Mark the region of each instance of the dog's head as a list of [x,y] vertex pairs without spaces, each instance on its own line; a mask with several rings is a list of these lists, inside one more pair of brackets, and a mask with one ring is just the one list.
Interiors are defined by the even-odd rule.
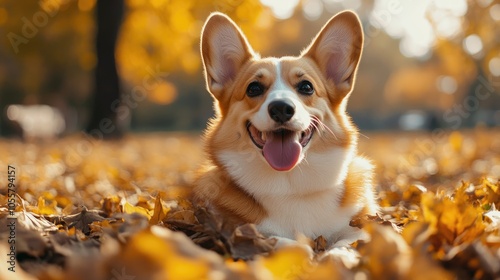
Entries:
[[352,89],[363,43],[362,29],[358,18],[353,12],[345,11],[331,18],[299,57],[261,58],[254,52],[241,31],[229,17],[219,13],[213,13],[207,20],[202,31],[201,50],[208,89],[215,99],[215,106],[217,116],[209,133],[211,148],[218,152],[228,150],[239,153],[244,158],[250,158],[256,151],[259,158],[266,161],[274,170],[283,171],[291,170],[306,158],[306,153],[323,153],[334,147],[347,148],[353,146],[357,138],[356,128],[351,123],[345,112],[346,99]]

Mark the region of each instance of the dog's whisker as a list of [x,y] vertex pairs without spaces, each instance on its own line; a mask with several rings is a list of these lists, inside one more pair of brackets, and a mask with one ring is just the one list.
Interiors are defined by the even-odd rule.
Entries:
[[364,134],[363,134],[359,132],[359,135],[362,136],[367,139],[371,139],[369,137]]
[[[302,169],[300,165],[297,166],[297,167],[301,174],[302,176],[304,174]],[[307,164],[307,161],[304,162]]]
[[306,157],[304,157],[303,162],[308,165],[309,165],[309,162],[308,162]]
[[334,136],[337,141],[338,139],[336,135],[330,128],[320,121],[323,128],[323,129],[327,131]]
[[321,130],[318,122],[319,121],[317,117],[313,116],[311,116],[311,124],[314,129],[318,132],[318,136],[321,137],[322,137],[322,128]]
[[[315,116],[311,116],[313,125],[319,132],[324,131],[328,132],[329,133],[337,140],[338,140],[338,138],[334,132],[325,124],[318,118]],[[321,134],[320,135],[321,137]]]
[[316,122],[314,120],[311,122],[311,126],[318,132],[318,136],[320,137],[322,136],[322,132],[319,128]]

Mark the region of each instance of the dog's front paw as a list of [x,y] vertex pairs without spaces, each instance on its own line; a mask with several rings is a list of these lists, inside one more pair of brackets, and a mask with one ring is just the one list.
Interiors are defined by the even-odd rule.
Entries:
[[354,267],[358,265],[360,261],[360,256],[358,252],[352,247],[350,246],[346,246],[338,247],[336,246],[326,251],[321,255],[319,257],[320,261],[326,258],[331,258],[337,261],[339,261],[343,263],[345,267],[349,268],[349,269]]
[[275,245],[275,249],[278,249],[284,247],[298,247],[306,251],[308,255],[309,259],[313,259],[314,255],[314,252],[310,245],[299,242],[295,240],[283,237],[277,236],[272,236],[269,238],[273,238],[277,240],[276,244]]

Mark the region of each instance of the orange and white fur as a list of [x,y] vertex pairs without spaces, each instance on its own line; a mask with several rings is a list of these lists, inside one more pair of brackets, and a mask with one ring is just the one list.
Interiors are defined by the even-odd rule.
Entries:
[[202,32],[201,49],[208,91],[213,95],[216,114],[205,134],[206,149],[211,164],[196,182],[194,194],[197,199],[205,202],[220,213],[243,223],[255,223],[262,234],[279,239],[277,244],[290,244],[299,233],[313,239],[321,235],[327,239],[332,248],[344,246],[364,237],[363,231],[348,225],[353,218],[366,214],[374,214],[378,210],[372,184],[372,166],[370,162],[357,154],[358,131],[346,113],[347,99],[352,90],[363,43],[363,32],[358,18],[353,12],[347,11],[333,16],[299,57],[261,58],[254,52],[241,31],[231,19],[220,13],[214,13],[207,19]]

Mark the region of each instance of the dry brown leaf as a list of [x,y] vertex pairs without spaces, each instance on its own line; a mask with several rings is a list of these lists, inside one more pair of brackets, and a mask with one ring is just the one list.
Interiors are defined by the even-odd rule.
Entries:
[[101,221],[105,219],[100,215],[100,211],[96,210],[89,210],[83,205],[80,212],[75,214],[65,216],[57,217],[52,217],[56,223],[60,222],[64,222],[67,228],[74,228],[86,234],[90,234],[90,224],[96,221]]
[[228,241],[229,246],[229,250],[233,258],[246,260],[253,259],[254,255],[266,253],[272,251],[275,245],[276,241],[275,239],[265,237],[259,233],[254,224],[245,224],[236,228],[231,236]]

